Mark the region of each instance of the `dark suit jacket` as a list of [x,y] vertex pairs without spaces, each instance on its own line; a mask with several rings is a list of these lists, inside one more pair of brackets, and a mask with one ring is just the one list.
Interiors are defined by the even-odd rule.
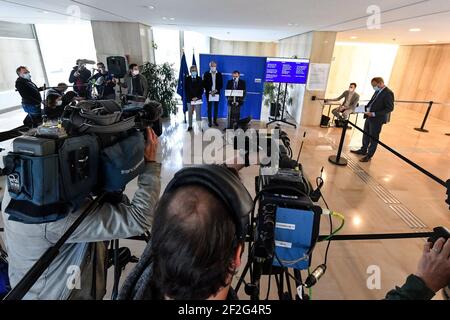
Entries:
[[[239,79],[237,87],[236,91],[237,90],[243,90],[244,95],[242,98],[238,97],[237,96],[236,101],[242,104],[245,98],[246,92],[246,83],[244,80],[240,79]],[[234,80],[229,80],[227,83],[226,89],[229,90],[233,90],[233,86]],[[228,97],[229,101],[233,101],[233,97]]]
[[384,123],[388,122],[390,118],[390,114],[394,109],[394,100],[395,100],[393,91],[386,87],[379,94],[375,93],[373,97],[366,106],[366,111],[369,111],[368,108],[370,107],[370,112],[375,112],[375,117],[371,117],[370,119],[380,121]]
[[185,79],[185,83],[186,97],[188,103],[190,103],[193,99],[194,98],[202,99],[204,89],[203,88],[203,82],[201,78],[197,76],[194,80],[191,76],[187,76]]
[[[212,89],[213,84],[212,79],[212,75],[210,71],[204,73],[203,80],[203,86],[205,90],[206,98],[209,99],[209,93]],[[216,76],[216,88],[215,88],[218,92],[219,94],[223,87],[223,77],[221,73],[217,71]]]

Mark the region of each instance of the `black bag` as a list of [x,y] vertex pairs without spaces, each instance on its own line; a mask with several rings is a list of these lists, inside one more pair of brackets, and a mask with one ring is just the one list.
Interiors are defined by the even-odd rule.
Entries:
[[330,117],[326,116],[327,115],[322,115],[321,120],[320,126],[323,127],[328,127],[330,122]]

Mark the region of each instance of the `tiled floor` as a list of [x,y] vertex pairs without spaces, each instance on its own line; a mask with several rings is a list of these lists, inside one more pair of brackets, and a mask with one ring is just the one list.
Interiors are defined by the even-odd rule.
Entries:
[[[351,166],[343,167],[334,166],[327,160],[330,155],[335,154],[342,129],[311,127],[294,129],[285,127],[292,141],[294,153],[298,153],[303,132],[308,132],[300,159],[306,173],[312,181],[320,173],[320,169],[324,167],[325,184],[323,191],[325,198],[332,209],[345,215],[346,221],[342,234],[405,232],[425,231],[439,225],[450,226],[450,211],[444,202],[445,196],[445,189],[387,151],[380,147],[371,163],[358,163],[358,158],[349,153],[350,148],[360,147],[361,135],[355,128],[347,133],[343,155],[352,160]],[[385,293],[396,285],[401,285],[408,274],[414,272],[419,258],[424,240],[407,240],[341,241],[332,243],[329,254],[327,272],[313,290],[313,299],[381,299]],[[421,124],[422,114],[402,110],[400,105],[393,115],[392,122],[384,127],[381,139],[387,144],[444,180],[450,179],[450,137],[443,134],[450,131],[450,124],[430,117],[427,127],[431,133],[421,133],[412,129]],[[160,158],[162,159],[162,191],[176,171],[183,167],[182,152],[187,127],[182,120],[182,114],[165,124],[164,134],[161,138]],[[367,288],[368,270],[372,266],[379,266],[381,273],[381,288],[372,290]],[[0,131],[4,131],[7,126],[20,126],[21,111],[0,115]],[[247,188],[254,194],[254,178],[258,173],[258,168],[253,166],[242,170],[241,177]],[[322,243],[315,248],[312,267],[322,263],[326,245]],[[143,249],[145,243],[134,241],[121,241],[122,245],[129,246],[134,254],[138,256]],[[327,219],[322,219],[321,233],[325,234],[330,231]],[[409,214],[406,218],[393,209],[398,205]],[[407,222],[411,219],[410,213],[422,223],[418,226]],[[136,183],[130,183],[127,192],[131,197],[136,187]],[[262,282],[262,296],[266,296],[266,277]],[[273,284],[269,297],[276,298],[277,294]],[[127,274],[132,266],[128,266],[124,273]],[[246,298],[245,294],[241,291],[239,296]],[[363,123],[360,118],[358,125],[362,127]],[[0,147],[6,146],[10,143],[2,143]],[[261,126],[256,121],[252,126]],[[199,127],[193,132],[200,133]]]

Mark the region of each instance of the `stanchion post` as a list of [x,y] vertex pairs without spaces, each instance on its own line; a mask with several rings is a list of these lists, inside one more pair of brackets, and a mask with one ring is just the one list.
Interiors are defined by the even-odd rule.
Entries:
[[345,139],[347,128],[348,130],[348,120],[345,120],[341,135],[341,137],[338,150],[337,155],[330,156],[328,160],[332,163],[336,165],[342,166],[346,166],[348,162],[346,159],[341,157],[343,147]]
[[423,132],[429,132],[429,130],[426,130],[425,127],[426,123],[432,108],[434,102],[432,101],[430,101],[428,105],[428,107],[421,126],[420,128],[415,128],[416,131]]

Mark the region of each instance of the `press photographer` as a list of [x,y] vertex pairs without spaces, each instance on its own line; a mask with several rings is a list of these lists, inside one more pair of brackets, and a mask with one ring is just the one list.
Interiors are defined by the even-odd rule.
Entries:
[[[105,295],[106,241],[141,235],[150,228],[154,209],[160,193],[160,164],[156,162],[157,136],[150,127],[146,129],[146,145],[143,135],[135,129],[135,117],[122,119],[120,110],[105,114],[93,112],[119,107],[112,102],[101,102],[102,109],[95,105],[88,109],[89,102],[85,102],[85,109],[73,108],[70,119],[75,120],[75,113],[80,123],[65,126],[67,133],[58,126],[38,128],[37,136],[17,138],[14,142],[16,149],[5,158],[8,177],[8,190],[2,203],[2,213],[5,226],[5,242],[9,258],[9,275],[13,289],[48,249],[54,246],[69,230],[73,231],[61,247],[57,256],[25,295],[24,299],[100,299]],[[123,187],[142,167],[143,171],[138,177],[138,188],[131,201],[122,195]],[[92,195],[103,199],[81,222],[74,231],[72,227],[93,203]],[[40,181],[41,190],[30,184],[29,171],[23,171],[23,163],[34,171],[33,180]],[[110,122],[107,127],[93,125],[93,119]],[[76,275],[80,276],[79,287],[70,285]],[[46,139],[40,137],[56,133],[57,139]],[[27,150],[36,154],[30,157],[23,151]],[[78,134],[72,134],[75,125]],[[120,133],[111,135],[112,131]]]

